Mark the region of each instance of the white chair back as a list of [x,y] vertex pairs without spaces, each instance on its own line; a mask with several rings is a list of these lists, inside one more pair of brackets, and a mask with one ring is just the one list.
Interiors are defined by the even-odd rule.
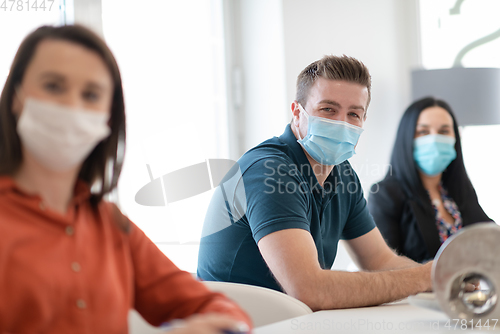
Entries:
[[136,310],[130,310],[129,313],[128,320],[129,330],[129,334],[156,334],[165,333],[165,331],[151,325],[147,322],[143,318]]
[[213,291],[222,293],[237,303],[251,318],[255,327],[258,327],[284,320],[312,313],[312,310],[304,303],[286,294],[271,289],[250,285],[224,282],[204,281],[202,282]]
[[[256,286],[234,283],[222,282],[202,281],[212,291],[222,293],[234,301],[249,315],[252,320],[254,327],[258,327],[288,319],[312,313],[311,309],[304,303],[288,295],[271,289]],[[156,334],[165,332],[148,324],[140,315],[136,310],[129,311],[129,334]]]

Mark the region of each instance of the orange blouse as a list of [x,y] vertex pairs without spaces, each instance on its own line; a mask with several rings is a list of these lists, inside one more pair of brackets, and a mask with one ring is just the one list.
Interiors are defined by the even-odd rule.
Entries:
[[21,192],[10,177],[0,176],[0,333],[92,333],[128,333],[127,319],[129,310],[134,307],[147,321],[156,326],[173,319],[184,318],[194,313],[221,312],[250,325],[249,317],[232,302],[222,295],[211,292],[188,273],[180,270],[160,251],[140,229],[131,223],[130,233],[122,232],[116,223],[112,204],[102,201],[95,210],[89,203],[90,190],[82,180],[77,183],[73,199],[66,215],[62,215],[44,207],[40,197]]

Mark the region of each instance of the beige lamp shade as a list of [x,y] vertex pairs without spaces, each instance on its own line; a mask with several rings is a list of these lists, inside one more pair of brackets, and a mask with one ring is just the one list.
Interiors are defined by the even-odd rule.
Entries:
[[412,71],[412,97],[414,101],[427,96],[432,96],[445,101],[450,105],[456,116],[458,124],[462,126],[471,125],[485,125],[500,124],[500,68],[472,68],[455,67],[447,69],[427,70],[416,70]]

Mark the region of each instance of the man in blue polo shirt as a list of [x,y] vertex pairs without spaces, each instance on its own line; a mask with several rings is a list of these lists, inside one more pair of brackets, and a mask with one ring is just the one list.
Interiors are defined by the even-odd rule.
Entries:
[[[393,301],[419,292],[431,290],[431,263],[420,265],[404,257],[398,256],[387,246],[368,211],[360,183],[347,159],[353,155],[365,120],[370,97],[371,79],[367,69],[359,60],[349,57],[326,56],[304,68],[297,80],[297,97],[290,107],[294,118],[281,136],[269,139],[245,153],[216,189],[207,213],[199,252],[198,275],[201,279],[252,284],[286,292],[304,302],[314,310],[367,306]],[[362,271],[354,273],[330,270],[336,255],[338,242],[342,239],[346,240],[346,249]]]

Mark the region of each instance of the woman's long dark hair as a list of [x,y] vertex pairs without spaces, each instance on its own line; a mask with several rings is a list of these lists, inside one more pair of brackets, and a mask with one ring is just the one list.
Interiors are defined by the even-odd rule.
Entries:
[[87,28],[76,25],[58,27],[44,26],[37,29],[28,35],[21,44],[16,54],[0,98],[0,175],[12,175],[19,167],[22,161],[21,143],[16,130],[16,120],[12,111],[12,106],[15,88],[21,84],[26,70],[40,42],[48,39],[63,40],[81,45],[97,53],[103,60],[111,74],[114,87],[112,99],[110,123],[111,135],[98,144],[84,162],[79,173],[79,178],[86,182],[91,186],[96,183],[101,185],[101,190],[91,195],[91,203],[96,204],[108,193],[116,187],[122,166],[124,150],[125,134],[125,109],[121,78],[117,64],[110,50],[102,39]]
[[456,139],[455,148],[457,156],[442,173],[442,184],[459,207],[465,203],[467,196],[471,194],[474,190],[466,171],[464,165],[459,131],[456,119],[450,107],[446,102],[430,97],[426,97],[412,103],[406,110],[400,122],[396,137],[391,159],[392,170],[389,170],[388,177],[390,173],[398,179],[407,197],[414,200],[418,203],[427,211],[433,215],[434,213],[429,197],[421,181],[413,155],[413,145],[418,118],[423,110],[430,107],[437,106],[446,110],[451,116],[453,120],[453,127]]

